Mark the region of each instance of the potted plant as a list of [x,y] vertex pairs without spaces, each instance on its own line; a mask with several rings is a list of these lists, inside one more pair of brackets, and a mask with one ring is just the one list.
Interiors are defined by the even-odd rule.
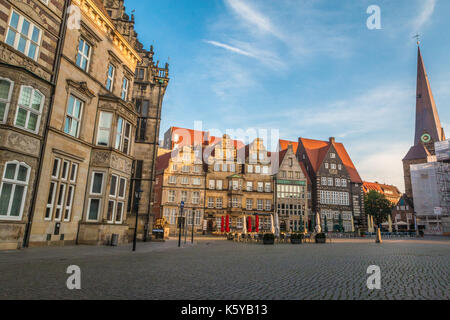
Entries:
[[293,233],[291,236],[291,244],[302,244],[304,240],[304,234],[300,233]]
[[273,245],[275,241],[275,235],[272,233],[266,233],[265,235],[264,233],[263,240],[263,244],[266,245]]
[[316,244],[317,243],[326,243],[326,234],[324,233],[318,233],[315,237]]

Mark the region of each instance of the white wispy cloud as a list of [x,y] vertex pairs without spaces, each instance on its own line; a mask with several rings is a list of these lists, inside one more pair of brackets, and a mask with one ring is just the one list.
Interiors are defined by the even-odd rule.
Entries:
[[242,55],[250,57],[255,57],[255,55],[251,53],[238,48],[216,41],[209,40],[205,40],[205,42],[214,46],[225,49],[232,52]]
[[432,17],[436,7],[437,0],[419,0],[422,4],[419,15],[417,17],[414,22],[414,26],[417,32],[420,32],[424,26],[428,23],[431,17]]
[[241,0],[225,0],[225,2],[232,10],[242,21],[247,23],[252,28],[256,27],[261,32],[270,34],[279,38],[283,38],[283,35],[279,31],[274,25],[269,17],[263,14],[259,11],[247,1],[245,2]]

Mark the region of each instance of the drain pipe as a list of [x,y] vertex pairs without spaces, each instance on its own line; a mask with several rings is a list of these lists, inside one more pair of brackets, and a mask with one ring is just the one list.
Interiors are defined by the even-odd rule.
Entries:
[[37,170],[35,185],[32,196],[27,223],[24,236],[23,248],[28,248],[35,208],[37,198],[38,188],[40,181],[40,177],[42,173],[43,161],[50,125],[50,121],[55,98],[56,85],[59,73],[62,55],[62,52],[65,40],[68,17],[68,8],[71,4],[71,0],[65,0],[63,10],[63,19],[59,34],[59,40],[57,46],[55,62],[51,79],[52,89],[52,94],[45,126],[42,143],[40,149],[39,159],[40,159]]

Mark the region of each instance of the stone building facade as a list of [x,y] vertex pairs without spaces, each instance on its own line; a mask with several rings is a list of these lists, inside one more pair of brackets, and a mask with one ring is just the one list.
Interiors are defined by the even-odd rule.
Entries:
[[124,1],[79,0],[49,0],[11,1],[0,1],[0,199],[0,249],[14,249],[23,246],[78,244],[109,244],[113,234],[118,235],[119,243],[128,243],[130,230],[134,230],[134,223],[130,223],[129,214],[137,204],[135,197],[136,185],[143,190],[139,211],[141,217],[140,232],[145,239],[152,222],[151,205],[155,162],[157,151],[162,102],[168,82],[168,64],[161,68],[153,61],[154,49],[145,50],[134,32],[134,18],[125,15]]
[[54,108],[50,118],[48,137],[45,150],[30,239],[30,246],[52,244],[108,244],[113,233],[119,235],[119,243],[128,242],[128,231],[126,206],[128,199],[128,187],[131,181],[134,147],[134,137],[138,115],[132,102],[132,90],[136,65],[141,60],[138,54],[117,29],[100,2],[91,0],[72,0],[72,5],[79,7],[81,20],[79,28],[67,28],[62,53],[61,65],[55,95]]
[[37,191],[38,175],[41,164],[43,146],[46,139],[46,125],[51,108],[59,60],[58,52],[63,32],[63,13],[65,9],[64,1],[52,0],[48,1],[34,0],[27,1],[11,0],[0,1],[0,249],[17,249],[23,245],[25,235],[31,223],[34,197]]
[[205,218],[207,222],[206,228],[208,233],[217,232],[221,232],[225,225],[222,225],[222,221],[228,217],[230,228],[234,224],[237,229],[242,229],[243,189],[242,167],[242,163],[238,162],[238,143],[225,134],[221,140],[208,146],[204,151],[209,157],[204,162],[205,179],[206,183],[205,202]]
[[184,147],[158,157],[156,171],[156,181],[154,190],[155,200],[155,204],[153,212],[156,217],[164,217],[170,225],[170,234],[174,235],[178,233],[177,224],[177,219],[181,213],[181,203],[184,202],[183,217],[186,217],[186,224],[185,229],[192,230],[192,219],[194,219],[194,233],[201,233],[203,230],[205,195],[205,177],[203,169],[203,164],[201,156],[201,149],[188,146]]
[[[152,45],[148,51],[138,39],[138,35],[135,30],[135,20],[133,15],[129,16],[125,12],[124,0],[102,0],[107,12],[118,30],[139,54],[140,60],[136,68],[133,88],[131,93],[138,115],[134,146],[133,179],[129,186],[131,196],[127,206],[128,216],[128,224],[134,227],[129,230],[134,233],[135,217],[137,211],[139,217],[138,228],[138,237],[147,241],[153,224],[152,206],[154,199],[152,195],[155,181],[155,169],[158,152],[160,125],[163,101],[169,81],[169,67],[167,63],[163,66],[159,67],[159,61],[154,62],[154,51]],[[135,196],[137,191],[142,191],[139,198]]]

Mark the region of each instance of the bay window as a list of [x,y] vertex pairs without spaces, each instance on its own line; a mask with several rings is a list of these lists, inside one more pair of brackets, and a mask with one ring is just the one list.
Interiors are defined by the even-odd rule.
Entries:
[[119,117],[117,123],[116,131],[115,148],[116,149],[128,155],[129,151],[131,135],[131,124],[123,119],[124,118]]
[[102,146],[109,146],[110,142],[110,134],[112,122],[113,114],[108,112],[101,112],[100,114],[98,130],[97,137],[97,145]]

